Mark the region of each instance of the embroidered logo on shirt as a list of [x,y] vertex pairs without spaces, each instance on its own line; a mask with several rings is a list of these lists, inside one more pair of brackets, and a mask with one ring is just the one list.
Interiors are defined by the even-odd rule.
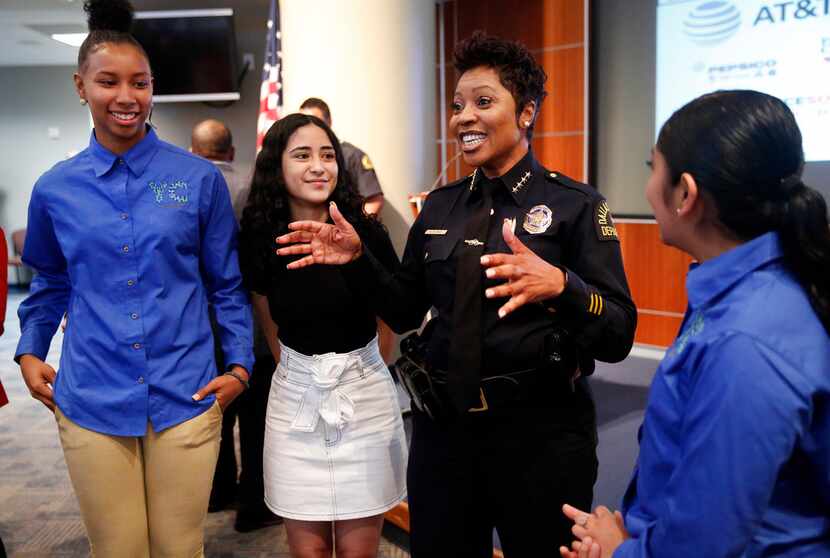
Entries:
[[530,209],[524,218],[523,227],[529,234],[537,234],[545,232],[550,226],[552,223],[552,210],[545,205],[537,205]]
[[171,183],[164,181],[152,181],[147,184],[154,195],[156,204],[162,207],[179,207],[187,204],[189,200],[188,193],[188,184],[183,181],[179,180]]
[[680,334],[673,345],[669,350],[674,354],[681,355],[691,338],[701,333],[704,329],[704,320],[702,312],[697,311],[690,317],[688,327]]
[[607,202],[604,200],[596,206],[595,217],[595,227],[598,240],[603,241],[619,240],[618,234],[613,221]]
[[361,160],[361,163],[364,169],[364,170],[369,171],[374,170],[374,167],[368,155],[364,154]]

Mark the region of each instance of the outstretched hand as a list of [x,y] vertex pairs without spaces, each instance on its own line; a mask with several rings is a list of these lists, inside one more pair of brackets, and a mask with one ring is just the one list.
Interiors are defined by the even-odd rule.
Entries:
[[481,265],[487,268],[486,277],[493,279],[506,279],[505,283],[486,290],[485,295],[488,298],[511,297],[499,310],[499,317],[503,317],[526,304],[557,297],[562,293],[565,287],[566,279],[563,271],[545,261],[524,245],[514,234],[508,221],[504,221],[502,232],[503,237],[512,254],[493,254],[482,256]]
[[315,264],[341,265],[356,260],[362,253],[362,242],[354,228],[343,216],[339,211],[335,203],[330,202],[330,214],[334,223],[330,224],[313,221],[296,221],[289,224],[290,232],[276,238],[276,242],[281,245],[287,245],[276,250],[277,255],[290,255],[307,254],[306,256],[287,264],[287,269],[296,269]]

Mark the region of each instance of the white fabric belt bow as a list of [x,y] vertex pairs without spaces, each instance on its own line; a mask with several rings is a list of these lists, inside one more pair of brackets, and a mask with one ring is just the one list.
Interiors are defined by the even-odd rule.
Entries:
[[359,356],[351,355],[323,355],[315,357],[311,366],[312,382],[307,388],[300,403],[297,413],[291,425],[292,430],[307,432],[312,432],[316,429],[320,416],[326,424],[339,430],[345,426],[354,415],[354,402],[350,397],[337,388],[342,374],[348,370],[361,366],[361,360]]

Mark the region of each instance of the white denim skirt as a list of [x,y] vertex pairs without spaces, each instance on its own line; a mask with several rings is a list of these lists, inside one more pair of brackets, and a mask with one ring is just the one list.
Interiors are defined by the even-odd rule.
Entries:
[[405,498],[407,449],[396,387],[382,358],[375,338],[367,346],[348,353],[331,353],[310,356],[299,353],[281,344],[280,361],[272,380],[266,419],[264,450],[265,503],[274,513],[290,519],[313,521],[347,520],[375,515],[388,511]]

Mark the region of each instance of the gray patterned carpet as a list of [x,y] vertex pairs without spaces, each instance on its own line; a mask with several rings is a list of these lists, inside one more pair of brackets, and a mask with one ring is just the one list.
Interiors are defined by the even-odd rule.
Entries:
[[[10,293],[5,327],[7,331],[0,340],[0,377],[11,402],[0,410],[0,533],[9,557],[20,558],[60,557],[64,558],[88,556],[89,548],[62,454],[53,417],[47,409],[30,397],[12,359],[19,335],[19,325],[16,314],[17,306],[24,297],[23,293]],[[209,514],[205,537],[205,553],[210,558],[289,558],[284,526],[276,526],[244,534],[233,531],[234,511]],[[384,536],[379,553],[380,558],[409,558],[409,553]],[[48,361],[55,366],[60,353],[61,337],[60,332],[53,342]]]
[[[24,293],[10,293],[5,325],[6,333],[0,340],[0,377],[9,395],[10,405],[0,409],[0,533],[10,557],[28,558],[53,557],[69,558],[87,556],[89,549],[76,500],[72,491],[52,415],[41,404],[30,397],[12,360],[19,333],[16,311]],[[598,411],[600,472],[595,489],[595,502],[618,507],[637,454],[636,431],[642,419],[648,389],[657,361],[631,356],[622,363],[614,365],[598,364],[592,383]],[[205,537],[205,550],[208,558],[289,558],[284,527],[277,526],[241,535],[233,530],[234,511],[209,514]],[[392,527],[384,530],[379,558],[409,558],[405,548],[405,535]],[[54,365],[58,362],[61,340],[60,331],[54,340],[48,360]]]

